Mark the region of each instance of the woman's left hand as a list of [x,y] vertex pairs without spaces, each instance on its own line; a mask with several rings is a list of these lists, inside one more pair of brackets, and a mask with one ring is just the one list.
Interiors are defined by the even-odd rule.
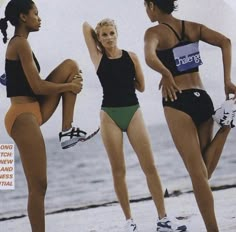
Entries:
[[236,99],[236,85],[235,85],[230,81],[229,81],[225,83],[225,91],[226,99],[229,99],[230,96],[228,95],[232,94],[234,95],[233,99]]
[[172,101],[177,100],[177,97],[176,92],[180,92],[181,94],[181,89],[179,88],[175,82],[173,77],[171,73],[168,72],[166,75],[162,75],[162,78],[159,84],[159,91],[161,88],[162,92],[162,95],[166,102],[169,98]]

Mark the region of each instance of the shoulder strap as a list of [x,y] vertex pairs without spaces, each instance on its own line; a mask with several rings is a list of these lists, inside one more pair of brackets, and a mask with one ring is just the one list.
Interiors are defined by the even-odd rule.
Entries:
[[161,24],[165,25],[170,28],[180,42],[181,40],[182,35],[181,34],[181,38],[176,31],[168,24],[167,23],[163,23]]
[[130,56],[129,55],[128,51],[122,49],[122,55],[126,56]]
[[183,19],[182,22],[182,27],[181,40],[183,41],[185,37],[185,23]]
[[179,36],[177,32],[173,29],[173,26],[172,28],[169,24],[165,23],[161,23],[163,24],[170,28],[175,35],[179,41],[183,41],[185,37],[185,24],[183,19],[182,22],[182,28],[181,37]]

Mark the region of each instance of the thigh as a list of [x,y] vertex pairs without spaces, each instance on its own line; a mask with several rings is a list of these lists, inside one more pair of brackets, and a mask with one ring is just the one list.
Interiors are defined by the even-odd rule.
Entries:
[[195,125],[190,116],[182,112],[169,107],[164,107],[164,111],[165,115],[168,125],[170,131],[174,142],[176,147],[180,154],[184,162],[186,167],[190,174],[190,176],[192,172],[204,172],[206,175],[206,168],[202,156],[198,134],[197,129]]
[[137,155],[141,165],[144,169],[145,166],[150,166],[150,164],[154,164],[154,160],[153,158],[150,140],[149,135],[144,122],[141,110],[140,111],[140,107],[135,113],[129,125],[127,132],[128,137],[131,144],[133,148]]
[[[72,60],[65,60],[59,65],[50,73],[46,79],[47,81],[55,83],[64,83],[69,82],[72,80],[73,76],[74,75],[79,73],[79,69],[77,63]],[[59,103],[62,94],[52,94],[50,95],[46,95],[40,96],[38,100],[39,100],[41,110],[43,121],[44,124],[52,115],[55,111]]]
[[60,64],[50,73],[46,79],[48,81],[56,83],[65,83],[71,81],[73,78],[74,77],[70,75],[73,74],[79,74],[79,67],[77,63],[73,60],[69,59],[66,59]]
[[109,116],[106,112],[102,111],[100,112],[101,124],[101,134],[105,148],[107,152],[113,171],[116,169],[124,168],[125,164],[123,149],[123,134],[121,130]]
[[12,129],[11,135],[17,146],[19,151],[22,163],[27,180],[30,188],[36,183],[41,183],[45,187],[47,181],[46,172],[46,153],[44,141],[40,128],[38,124],[37,120],[33,114],[29,113],[24,113],[19,116],[16,119]]
[[211,142],[213,137],[213,129],[214,123],[212,118],[211,118],[204,122],[198,126],[198,133],[200,144],[201,150],[203,153]]

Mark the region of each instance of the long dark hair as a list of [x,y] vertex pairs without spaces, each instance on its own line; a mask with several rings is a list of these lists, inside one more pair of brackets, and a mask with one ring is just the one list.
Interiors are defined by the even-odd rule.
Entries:
[[7,21],[8,21],[14,26],[18,26],[19,24],[19,17],[21,13],[26,14],[28,14],[29,10],[31,10],[34,4],[35,3],[31,0],[11,0],[7,5],[5,11],[5,18],[0,19],[0,29],[3,35],[3,42],[6,43],[7,41],[7,31],[8,25]]
[[149,6],[150,1],[151,2],[154,4],[161,10],[165,13],[170,14],[175,10],[177,9],[177,3],[176,5],[177,0],[145,0],[145,1]]

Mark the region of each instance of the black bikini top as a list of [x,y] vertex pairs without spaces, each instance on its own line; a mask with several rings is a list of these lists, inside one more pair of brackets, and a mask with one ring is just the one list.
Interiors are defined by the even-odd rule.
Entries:
[[[34,97],[35,95],[32,89],[29,84],[24,72],[22,65],[20,60],[12,60],[6,59],[5,62],[6,83],[7,95],[7,97],[24,96],[29,96]],[[33,58],[35,63],[38,70],[39,73],[40,71],[40,66],[33,52]],[[12,39],[16,37],[15,35]]]
[[180,75],[188,73],[198,72],[198,68],[202,63],[199,50],[199,43],[197,42],[192,42],[188,40],[185,40],[185,25],[183,20],[182,22],[182,27],[181,38],[178,34],[169,24],[163,23],[161,23],[165,25],[171,29],[179,41],[175,46],[170,48],[156,51],[156,53],[161,62],[165,65],[166,69],[167,67],[174,77]]

